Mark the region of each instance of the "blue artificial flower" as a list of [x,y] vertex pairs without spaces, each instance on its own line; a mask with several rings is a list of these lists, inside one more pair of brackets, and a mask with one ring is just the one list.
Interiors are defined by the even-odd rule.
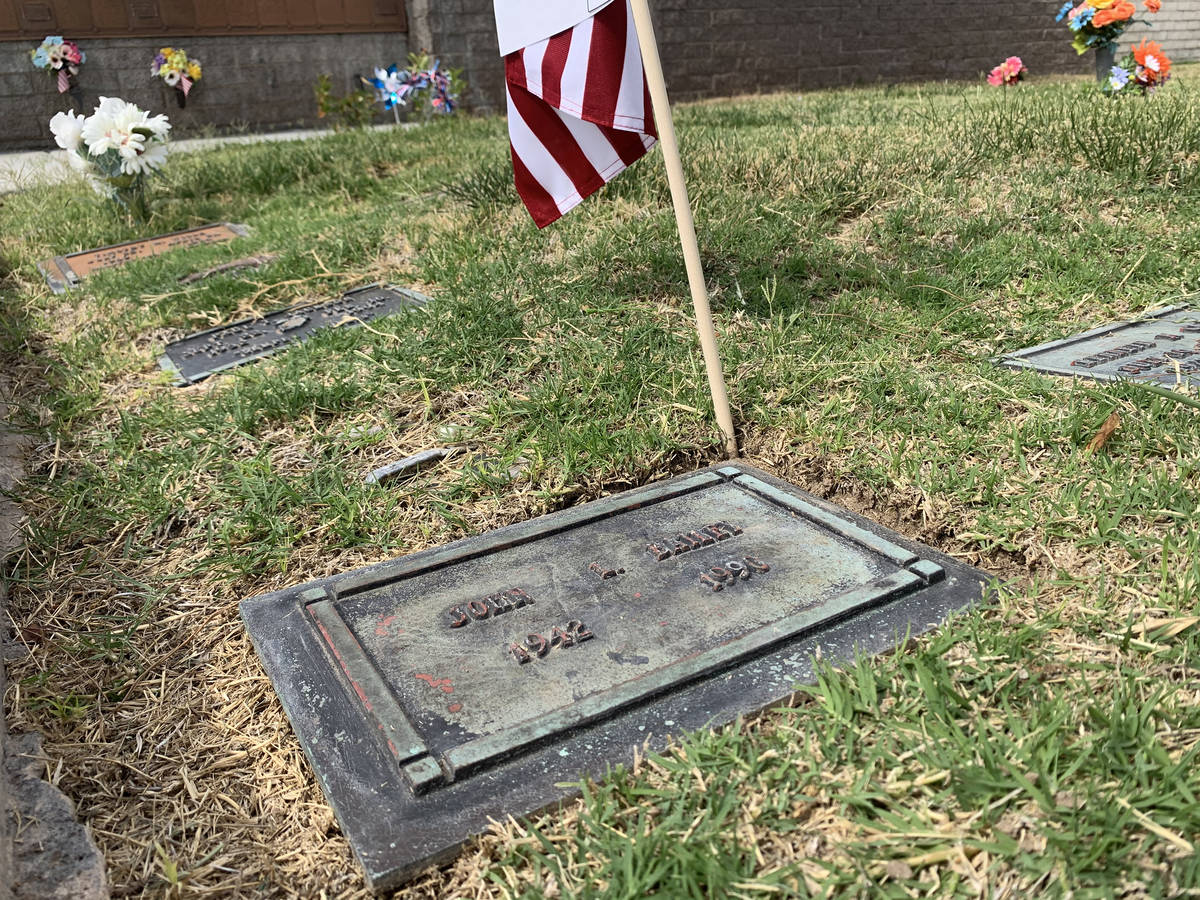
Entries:
[[32,60],[34,65],[39,68],[47,68],[49,65],[49,58],[44,46],[40,46],[32,53]]
[[1118,65],[1114,65],[1111,70],[1109,81],[1110,86],[1114,92],[1123,89],[1128,83],[1131,77],[1131,72]]
[[54,45],[61,45],[64,41],[63,36],[48,36],[44,39],[43,44]]
[[1075,4],[1072,2],[1066,2],[1060,9],[1054,21],[1059,22],[1073,9]]

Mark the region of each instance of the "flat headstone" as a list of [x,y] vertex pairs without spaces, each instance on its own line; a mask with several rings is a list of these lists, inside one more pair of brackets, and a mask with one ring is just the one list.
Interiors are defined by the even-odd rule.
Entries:
[[671,733],[720,725],[789,697],[798,683],[814,680],[814,651],[833,661],[891,649],[981,598],[988,576],[743,465],[729,465],[666,481],[399,559],[246,600],[240,609],[261,660],[372,888],[385,891],[445,857],[495,819],[526,814],[571,795],[570,783],[631,760],[639,747],[661,748]]
[[406,308],[425,305],[431,298],[414,291],[375,284],[349,291],[339,299],[274,311],[259,318],[247,319],[199,332],[168,344],[159,366],[175,375],[177,385],[195,383],[216,373],[274,353],[290,344],[304,340],[322,328],[365,323]]
[[1079,376],[1102,381],[1132,380],[1167,386],[1179,384],[1200,386],[1200,311],[1184,306],[1176,306],[1149,313],[1142,319],[1118,322],[1070,337],[1024,349],[1000,358],[997,363],[1012,368],[1027,368],[1049,374]]
[[115,267],[133,261],[163,254],[175,249],[213,243],[223,243],[248,234],[246,225],[223,223],[214,223],[146,239],[122,243],[51,258],[37,265],[53,292],[60,293],[78,285],[83,277],[99,269]]

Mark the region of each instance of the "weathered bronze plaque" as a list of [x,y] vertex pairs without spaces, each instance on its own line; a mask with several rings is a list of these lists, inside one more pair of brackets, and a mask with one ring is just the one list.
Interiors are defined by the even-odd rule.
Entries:
[[1183,305],[1151,312],[1144,319],[1115,323],[1064,339],[1024,349],[1001,358],[998,363],[1013,368],[1028,368],[1051,374],[1080,376],[1097,380],[1117,381],[1126,379],[1167,386],[1184,385],[1200,385],[1200,312]]
[[629,759],[646,741],[659,748],[671,732],[715,726],[787,698],[798,683],[812,680],[814,650],[835,661],[892,648],[982,597],[986,575],[807,495],[750,467],[729,465],[666,481],[429,551],[242,602],[242,613],[260,657],[371,885],[379,891],[395,886],[429,863],[445,857],[494,818],[522,815],[566,797],[568,783]]
[[131,261],[159,255],[175,249],[205,244],[226,242],[249,233],[245,225],[216,223],[138,241],[128,242],[52,258],[37,265],[54,293],[60,293],[78,285],[83,277],[98,269],[119,266]]
[[340,299],[274,311],[260,318],[248,319],[200,332],[168,344],[160,361],[161,368],[175,374],[177,385],[195,383],[213,374],[271,354],[291,343],[305,340],[320,328],[359,324],[411,307],[425,305],[431,298],[411,290],[374,284],[347,292]]

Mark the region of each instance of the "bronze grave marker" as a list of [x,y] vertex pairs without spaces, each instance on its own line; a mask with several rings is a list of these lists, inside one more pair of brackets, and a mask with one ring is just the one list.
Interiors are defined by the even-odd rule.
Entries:
[[812,680],[815,648],[834,661],[893,648],[908,634],[924,632],[954,611],[981,600],[987,575],[858,518],[745,465],[726,465],[607,498],[450,545],[244,601],[240,606],[254,645],[372,888],[392,888],[429,863],[444,858],[494,818],[530,813],[571,793],[561,785],[626,761],[645,742],[660,748],[669,733],[720,725],[789,697],[797,684]]
[[132,241],[55,257],[37,265],[54,293],[61,293],[79,284],[82,278],[96,270],[119,266],[131,261],[159,255],[175,249],[213,243],[227,242],[249,233],[247,227],[239,224],[214,223],[138,241]]
[[193,384],[219,372],[272,354],[292,343],[303,341],[322,328],[367,322],[403,309],[425,305],[431,298],[412,290],[374,284],[346,292],[338,299],[273,311],[259,318],[247,319],[199,332],[168,344],[159,362],[161,367],[175,375],[177,385]]
[[1010,368],[1028,368],[1048,374],[1078,376],[1101,381],[1133,380],[1170,387],[1180,384],[1200,386],[1200,311],[1183,305],[1152,311],[1141,319],[1114,323],[1060,340],[1053,341],[1018,351],[1000,358],[997,363]]

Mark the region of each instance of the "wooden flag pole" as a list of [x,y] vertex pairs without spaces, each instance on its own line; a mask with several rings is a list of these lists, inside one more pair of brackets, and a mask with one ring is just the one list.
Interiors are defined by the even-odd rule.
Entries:
[[706,366],[717,422],[725,438],[727,452],[732,459],[739,455],[705,282],[689,199],[660,59],[647,0],[631,0],[631,6],[667,174],[693,302],[697,326]]

